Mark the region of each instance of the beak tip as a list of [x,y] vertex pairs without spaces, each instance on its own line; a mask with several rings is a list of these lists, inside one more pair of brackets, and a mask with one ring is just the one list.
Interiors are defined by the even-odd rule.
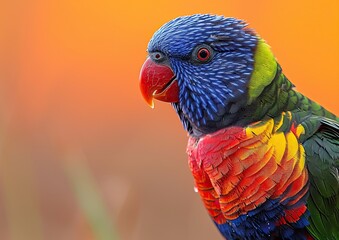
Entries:
[[147,102],[150,108],[153,109],[154,109],[154,102],[152,98],[151,100]]
[[154,107],[154,103],[153,99],[154,100],[152,95],[148,94],[150,93],[145,88],[141,87],[141,92],[144,99],[149,107],[153,109]]

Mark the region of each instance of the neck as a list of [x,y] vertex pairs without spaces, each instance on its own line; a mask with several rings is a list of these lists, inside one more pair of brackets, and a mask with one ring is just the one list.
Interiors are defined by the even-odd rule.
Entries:
[[273,80],[271,82],[251,104],[246,104],[246,102],[241,103],[238,111],[225,113],[221,121],[209,122],[205,125],[199,127],[195,126],[194,122],[190,121],[184,113],[178,103],[173,104],[174,107],[185,129],[189,134],[191,136],[198,137],[215,132],[221,129],[231,126],[237,126],[244,127],[252,123],[270,118],[274,118],[278,116],[283,112],[287,111],[296,112],[308,112],[315,115],[332,118],[336,117],[334,115],[319,105],[293,89],[294,85],[286,78],[282,72],[281,68],[278,64],[276,73]]

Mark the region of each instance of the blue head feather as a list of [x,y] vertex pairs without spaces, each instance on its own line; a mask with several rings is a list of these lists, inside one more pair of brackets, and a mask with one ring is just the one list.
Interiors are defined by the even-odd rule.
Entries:
[[[214,131],[227,125],[230,120],[229,115],[238,111],[247,101],[247,85],[253,70],[254,60],[254,53],[258,38],[252,31],[246,28],[246,23],[237,19],[205,14],[196,14],[198,15],[186,16],[177,18],[163,25],[154,35],[150,41],[148,47],[148,52],[161,52],[168,58],[168,63],[173,70],[178,81],[179,91],[179,103],[173,104],[183,123],[185,128],[191,133],[200,134]],[[194,57],[195,49],[202,45],[207,45],[213,50],[211,60],[205,63],[201,63],[194,61]]]

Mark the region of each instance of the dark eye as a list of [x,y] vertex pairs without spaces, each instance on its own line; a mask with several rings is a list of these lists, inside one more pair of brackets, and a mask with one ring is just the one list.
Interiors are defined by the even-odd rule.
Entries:
[[160,63],[165,61],[166,59],[165,53],[164,55],[162,52],[151,52],[153,53],[149,53],[150,58],[154,61]]
[[195,48],[192,55],[192,59],[196,61],[196,62],[203,63],[209,62],[211,59],[213,54],[213,50],[212,49],[209,45],[205,44],[203,44]]

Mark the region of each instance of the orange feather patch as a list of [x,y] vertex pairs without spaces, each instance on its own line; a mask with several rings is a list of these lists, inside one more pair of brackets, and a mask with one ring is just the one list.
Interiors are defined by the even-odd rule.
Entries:
[[[302,198],[307,192],[308,175],[305,166],[305,155],[303,147],[297,140],[303,131],[302,125],[295,126],[286,133],[279,130],[283,123],[284,114],[276,123],[273,119],[251,125],[246,128],[236,127],[230,127],[197,139],[190,137],[187,149],[190,168],[193,174],[198,191],[209,213],[216,223],[221,224],[234,219],[253,210],[268,199],[277,199],[281,202],[298,194],[298,197],[285,204],[292,205]],[[279,222],[293,222],[304,213],[306,209],[299,207],[296,212],[294,207],[291,211],[286,211],[286,216]],[[287,111],[286,116],[291,115]]]

